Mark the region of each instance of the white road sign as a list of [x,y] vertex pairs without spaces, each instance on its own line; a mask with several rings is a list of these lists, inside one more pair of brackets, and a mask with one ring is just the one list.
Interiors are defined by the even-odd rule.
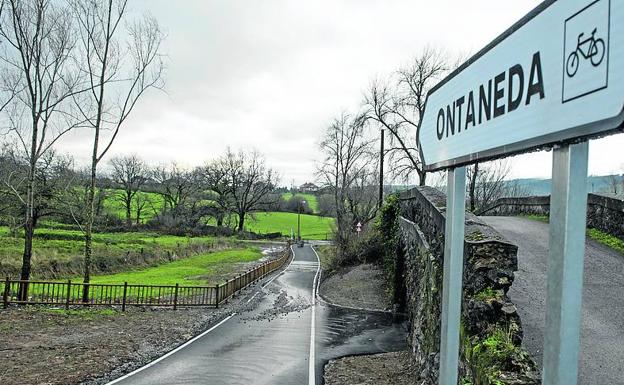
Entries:
[[441,82],[429,92],[418,135],[422,155],[427,170],[434,170],[517,153],[559,142],[605,134],[619,128],[624,120],[624,0],[548,0],[542,4]]

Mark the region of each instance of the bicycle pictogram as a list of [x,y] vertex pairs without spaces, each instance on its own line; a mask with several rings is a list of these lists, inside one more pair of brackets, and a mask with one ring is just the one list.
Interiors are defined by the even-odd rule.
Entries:
[[594,67],[599,66],[603,60],[605,55],[605,44],[603,38],[595,38],[597,27],[591,32],[591,36],[583,40],[584,33],[579,34],[576,49],[568,57],[566,64],[566,72],[569,77],[574,77],[578,70],[580,63],[580,57],[582,56],[585,60],[589,60]]

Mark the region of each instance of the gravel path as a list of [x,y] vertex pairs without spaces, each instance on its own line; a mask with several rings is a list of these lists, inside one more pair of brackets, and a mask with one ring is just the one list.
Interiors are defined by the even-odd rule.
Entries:
[[385,353],[373,355],[347,357],[330,361],[325,368],[325,385],[424,385],[425,383],[415,380],[418,376],[418,372],[412,363],[409,356],[409,352],[404,351],[402,352]]

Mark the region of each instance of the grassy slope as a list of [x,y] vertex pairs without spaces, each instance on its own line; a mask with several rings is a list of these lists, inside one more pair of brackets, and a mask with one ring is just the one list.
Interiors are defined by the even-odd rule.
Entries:
[[[162,235],[151,232],[120,232],[116,233],[95,233],[93,241],[94,259],[104,259],[109,261],[109,270],[118,271],[126,268],[124,258],[130,254],[136,256],[145,255],[149,259],[151,255],[154,262],[161,256],[166,256],[167,253],[180,255],[194,246],[208,247],[217,243],[230,243],[230,239],[222,239],[208,236],[191,238],[169,235]],[[82,265],[84,248],[84,241],[82,232],[77,230],[50,228],[40,228],[36,230],[33,245],[33,265],[35,278],[38,273],[38,267],[44,269],[42,273],[48,275],[49,270],[56,264],[66,266],[58,272],[63,276],[72,271],[76,272],[80,270]],[[7,227],[0,227],[0,263],[7,272],[19,270],[24,244],[24,239],[9,236]]]
[[[309,206],[312,210],[314,213],[318,213],[318,203],[316,195],[310,194],[299,193],[295,195],[298,195],[303,196],[306,201],[307,201]],[[284,193],[283,192],[282,197],[285,201],[291,198],[293,194],[291,193]]]
[[[245,226],[248,230],[258,233],[263,233],[280,232],[286,236],[290,236],[292,230],[296,235],[297,229],[297,213],[275,212],[269,212],[267,213],[254,213],[254,218],[249,218]],[[301,214],[301,233],[303,239],[325,239],[331,235],[332,228],[335,223],[335,219],[333,218]]]
[[256,261],[263,256],[258,248],[249,248],[245,249],[235,249],[203,254],[179,260],[158,266],[135,271],[131,271],[108,275],[95,276],[91,282],[111,284],[127,282],[131,284],[174,285],[178,283],[185,285],[206,285],[219,283],[214,281],[214,274],[222,275],[232,271],[235,263]]

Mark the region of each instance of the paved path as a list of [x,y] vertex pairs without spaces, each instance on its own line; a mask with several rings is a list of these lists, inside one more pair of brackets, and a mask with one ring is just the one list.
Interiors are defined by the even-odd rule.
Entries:
[[[584,275],[583,310],[581,341],[579,385],[624,384],[624,256],[589,239],[586,244]],[[518,307],[525,333],[524,344],[529,351],[535,355],[540,366],[542,360],[543,334],[545,319],[545,298],[549,229],[547,224],[520,217],[481,217],[484,221],[495,228],[510,241],[518,245],[518,261],[519,269],[509,294]]]
[[294,247],[295,257],[292,263],[281,273],[263,282],[266,286],[260,291],[248,290],[243,301],[249,302],[248,309],[233,316],[194,342],[137,373],[113,383],[127,385],[157,385],[194,384],[225,385],[242,384],[309,385],[322,383],[322,369],[327,360],[341,355],[401,350],[405,348],[405,332],[402,326],[392,322],[392,317],[384,314],[363,312],[332,307],[315,301],[315,285],[318,268],[318,259],[310,245],[302,248]]

